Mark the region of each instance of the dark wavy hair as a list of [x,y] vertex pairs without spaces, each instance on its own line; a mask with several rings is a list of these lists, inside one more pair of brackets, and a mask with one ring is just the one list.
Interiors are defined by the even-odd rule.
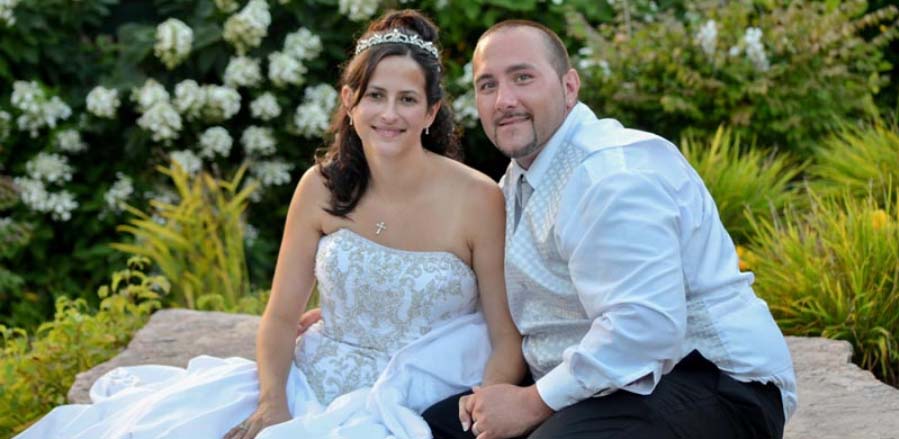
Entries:
[[[399,43],[387,43],[372,46],[351,58],[343,68],[339,88],[347,86],[354,91],[353,107],[360,101],[378,63],[386,57],[395,56],[407,56],[416,61],[424,73],[427,104],[429,108],[438,103],[442,103],[428,133],[422,133],[422,144],[427,150],[456,159],[461,158],[457,133],[450,105],[445,102],[440,60],[427,51],[414,45]],[[371,174],[363,152],[361,140],[349,122],[348,111],[341,100],[332,118],[326,137],[329,143],[327,149],[319,152],[316,158],[325,185],[330,191],[330,202],[325,211],[335,216],[346,217],[356,206],[368,187]],[[361,38],[366,38],[375,33],[396,29],[408,35],[417,34],[420,38],[438,45],[438,31],[433,22],[417,11],[412,10],[390,11],[371,24]]]

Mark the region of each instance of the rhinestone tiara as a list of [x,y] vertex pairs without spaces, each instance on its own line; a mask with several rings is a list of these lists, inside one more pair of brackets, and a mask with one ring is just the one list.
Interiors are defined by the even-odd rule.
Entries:
[[355,50],[355,54],[358,54],[369,48],[380,44],[397,43],[412,45],[419,47],[429,52],[435,59],[439,60],[439,52],[432,42],[425,41],[417,35],[408,35],[401,32],[398,27],[386,32],[376,33],[369,37],[358,41]]

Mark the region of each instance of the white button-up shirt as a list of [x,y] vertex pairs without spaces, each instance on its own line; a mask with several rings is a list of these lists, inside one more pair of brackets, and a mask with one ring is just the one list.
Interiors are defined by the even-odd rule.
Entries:
[[507,201],[507,212],[514,208],[516,184],[521,173],[534,189],[516,228],[512,219],[507,220],[506,273],[510,310],[524,338],[522,347],[542,399],[555,411],[585,399],[621,389],[649,395],[658,381],[694,348],[730,376],[740,381],[774,382],[781,391],[787,419],[796,409],[795,375],[786,342],[764,302],[751,291],[752,273],[740,273],[734,245],[718,217],[717,208],[699,176],[670,142],[649,133],[624,128],[615,120],[598,118],[583,104],[576,106],[527,171],[513,161],[501,181]]

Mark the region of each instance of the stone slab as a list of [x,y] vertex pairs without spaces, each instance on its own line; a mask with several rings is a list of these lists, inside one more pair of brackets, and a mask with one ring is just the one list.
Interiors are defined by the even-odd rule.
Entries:
[[[870,372],[862,370],[850,362],[852,351],[850,343],[819,338],[786,337],[797,373],[800,408],[786,427],[785,439],[899,439],[899,390],[881,383]],[[145,327],[138,331],[126,350],[114,358],[78,375],[68,395],[70,402],[89,403],[88,391],[91,383],[104,373],[116,367],[151,363],[184,367],[190,358],[203,354],[223,357],[238,356],[255,360],[255,335],[260,319],[254,316],[172,309],[156,312]]]
[[191,358],[203,354],[220,357],[236,356],[256,360],[255,338],[260,318],[256,316],[215,312],[203,312],[180,309],[167,309],[158,311],[152,315],[148,323],[136,333],[125,350],[115,357],[87,371],[78,374],[67,396],[70,403],[90,403],[89,390],[92,383],[105,373],[117,367],[145,364],[155,364],[185,367]]

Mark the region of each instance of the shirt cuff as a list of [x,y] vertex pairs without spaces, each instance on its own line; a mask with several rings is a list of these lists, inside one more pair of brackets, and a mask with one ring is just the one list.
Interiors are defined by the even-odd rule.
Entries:
[[536,385],[538,393],[543,400],[545,404],[555,411],[558,411],[592,396],[594,392],[584,388],[570,372],[564,362],[557,366],[544,376],[536,381]]

